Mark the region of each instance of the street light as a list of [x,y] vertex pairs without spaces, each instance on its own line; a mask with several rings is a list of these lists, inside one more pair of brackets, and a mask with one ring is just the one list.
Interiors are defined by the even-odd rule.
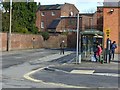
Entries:
[[82,25],[81,23],[79,24],[79,14],[78,12],[77,19],[77,41],[76,54],[76,64],[79,63],[81,63],[81,36],[79,30],[79,25]]
[[12,0],[10,0],[10,24],[9,28],[8,41],[8,46],[7,51],[10,51],[11,49],[11,26],[12,14]]

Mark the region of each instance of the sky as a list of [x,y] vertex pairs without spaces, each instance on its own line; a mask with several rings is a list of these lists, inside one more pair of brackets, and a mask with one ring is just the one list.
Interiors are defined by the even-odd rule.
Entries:
[[97,6],[101,6],[104,4],[102,2],[105,0],[34,0],[35,2],[39,2],[42,4],[40,5],[45,5],[58,4],[70,3],[75,5],[80,12],[81,13],[85,13],[92,12],[96,11],[97,7]]

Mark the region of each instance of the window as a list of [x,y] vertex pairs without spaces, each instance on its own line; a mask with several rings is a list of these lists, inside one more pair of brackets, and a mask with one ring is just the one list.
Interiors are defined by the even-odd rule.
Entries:
[[73,12],[70,12],[69,16],[73,16],[74,15]]
[[55,16],[55,12],[51,12],[52,16]]
[[45,12],[41,12],[41,16],[45,16]]
[[41,24],[41,28],[44,28],[44,22],[42,20]]

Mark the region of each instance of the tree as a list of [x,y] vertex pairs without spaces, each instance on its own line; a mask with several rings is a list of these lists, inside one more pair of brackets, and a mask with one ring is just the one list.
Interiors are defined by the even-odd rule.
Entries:
[[[38,32],[38,30],[35,25],[36,15],[37,6],[36,2],[27,2],[29,3],[23,2],[13,2],[12,7],[12,32],[25,33],[34,33],[34,34]],[[6,22],[8,21],[9,23],[9,17],[8,19],[9,15],[9,12],[5,12],[7,13],[3,13],[3,27],[4,25],[3,30],[4,31],[8,31],[9,29],[4,28],[6,27],[10,28],[9,27],[9,25],[6,26]],[[9,11],[9,4],[8,2],[4,2],[3,5],[4,9]],[[7,15],[8,13],[8,17]]]
[[9,22],[10,19],[9,14],[10,16],[9,12],[10,10],[9,6],[10,8],[10,3],[8,2],[4,3],[6,2],[2,3],[5,10],[6,11],[2,13],[2,31],[6,31],[4,32],[9,31],[9,24],[10,20]]

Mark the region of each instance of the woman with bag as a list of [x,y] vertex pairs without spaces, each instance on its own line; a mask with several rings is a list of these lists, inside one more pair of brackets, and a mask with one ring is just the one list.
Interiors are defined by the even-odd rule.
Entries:
[[98,48],[96,52],[96,55],[99,59],[98,59],[100,63],[100,57],[100,56],[102,52],[102,49],[100,45],[98,43],[97,48]]

